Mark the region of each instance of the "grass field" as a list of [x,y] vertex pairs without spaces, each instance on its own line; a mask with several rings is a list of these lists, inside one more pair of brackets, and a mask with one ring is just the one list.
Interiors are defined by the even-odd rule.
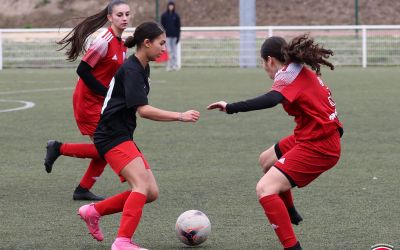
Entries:
[[[160,69],[153,70],[151,90],[149,98],[152,105],[165,109],[183,111],[194,108],[203,115],[197,124],[163,123],[139,119],[135,139],[151,165],[160,187],[160,199],[146,206],[135,239],[148,249],[188,249],[175,238],[174,221],[182,211],[198,208],[208,215],[212,224],[212,232],[208,241],[196,249],[281,249],[276,236],[267,221],[255,195],[255,186],[261,174],[258,164],[259,153],[292,131],[294,124],[280,106],[270,110],[228,115],[204,109],[208,104],[216,100],[237,101],[255,96],[270,88],[271,82],[261,69],[184,69],[178,72],[167,73]],[[305,221],[294,229],[305,250],[338,249],[368,249],[375,244],[384,242],[400,248],[400,190],[399,186],[400,102],[399,68],[342,68],[331,72],[324,68],[323,76],[333,92],[345,130],[342,157],[337,166],[304,189],[294,189],[295,203]],[[89,236],[85,226],[76,214],[76,210],[86,202],[72,201],[72,193],[90,160],[62,157],[57,161],[51,174],[44,172],[43,162],[46,140],[51,139],[72,142],[88,142],[79,133],[73,118],[71,101],[76,75],[72,69],[30,69],[0,71],[0,110],[16,108],[24,104],[4,101],[16,100],[34,102],[34,108],[18,111],[0,113],[0,249],[110,249],[119,224],[119,215],[105,216],[100,223],[106,239],[99,244]],[[109,196],[128,189],[126,184],[122,184],[108,166],[102,177],[92,189],[97,194]]]

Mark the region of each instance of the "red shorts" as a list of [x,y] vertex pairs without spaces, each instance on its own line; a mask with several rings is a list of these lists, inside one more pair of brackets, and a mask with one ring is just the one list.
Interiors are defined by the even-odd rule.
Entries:
[[82,135],[84,135],[93,136],[98,124],[97,122],[89,123],[91,122],[82,122],[76,121],[77,123],[77,125]]
[[124,182],[125,180],[120,174],[120,173],[124,167],[128,165],[131,161],[138,157],[141,157],[144,163],[146,169],[150,169],[150,167],[146,160],[144,156],[139,150],[133,141],[126,141],[116,146],[107,152],[104,156],[104,157],[107,162],[111,167],[116,174],[121,177],[120,178],[121,182]]
[[339,132],[338,132],[326,138],[316,141],[296,142],[293,134],[282,139],[278,144],[279,149],[283,156],[273,165],[286,175],[293,186],[304,187],[310,183],[321,174],[334,166],[339,161],[341,149]]

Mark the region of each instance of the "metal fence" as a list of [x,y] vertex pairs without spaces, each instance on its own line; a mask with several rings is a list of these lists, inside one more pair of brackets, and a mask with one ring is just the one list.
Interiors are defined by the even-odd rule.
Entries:
[[[335,54],[330,60],[337,66],[344,65],[360,66],[364,67],[371,66],[400,66],[400,25],[371,25],[367,26],[268,26],[246,27],[183,27],[180,45],[180,54],[179,59],[182,67],[240,67],[240,56],[258,57],[258,51],[265,38],[275,35],[290,39],[299,34],[307,33],[325,47],[333,50]],[[48,68],[59,67],[77,67],[77,62],[73,63],[66,61],[63,51],[57,51],[56,41],[66,35],[71,29],[0,29],[0,68],[27,68],[44,67]],[[256,48],[250,48],[244,53],[240,53],[241,32],[255,32]],[[131,34],[135,29],[131,28],[125,31],[125,35]],[[247,47],[242,45],[242,49]]]

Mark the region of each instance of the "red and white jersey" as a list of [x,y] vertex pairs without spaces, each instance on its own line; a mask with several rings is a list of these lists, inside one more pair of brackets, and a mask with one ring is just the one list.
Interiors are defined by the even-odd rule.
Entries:
[[[110,27],[97,36],[90,45],[86,53],[81,60],[89,64],[93,68],[91,72],[96,79],[106,87],[108,88],[111,80],[119,68],[125,60],[127,48],[124,46],[124,42],[119,38],[117,38]],[[101,108],[104,100],[104,97],[98,95],[91,91],[81,79],[79,79],[74,93],[74,101],[73,99],[75,119],[78,121],[85,122],[96,123],[99,121]]]
[[272,89],[281,93],[285,98],[282,103],[283,107],[288,114],[295,117],[296,126],[294,132],[295,137],[297,141],[314,140],[324,138],[336,132],[338,128],[342,126],[338,118],[338,114],[336,110],[336,104],[333,100],[330,90],[314,72],[301,64],[291,63],[276,73]]

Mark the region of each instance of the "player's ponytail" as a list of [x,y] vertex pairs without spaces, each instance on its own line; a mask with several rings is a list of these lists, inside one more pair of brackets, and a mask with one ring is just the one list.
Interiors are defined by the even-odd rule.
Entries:
[[131,48],[135,46],[137,43],[134,37],[132,36],[128,36],[130,37],[127,37],[124,43],[124,44],[127,48]]
[[328,66],[331,70],[335,70],[333,64],[326,60],[328,58],[333,55],[333,51],[329,49],[326,49],[319,45],[314,43],[314,39],[309,38],[308,34],[304,34],[294,38],[287,46],[285,46],[282,50],[286,64],[292,62],[299,63],[304,63],[308,65],[315,71],[317,75],[321,75],[320,69],[321,65]]
[[325,49],[318,44],[315,44],[313,39],[309,38],[308,34],[303,34],[292,39],[288,45],[282,37],[273,36],[265,40],[261,48],[260,54],[262,58],[266,59],[270,56],[275,58],[279,61],[284,64],[288,64],[292,62],[306,64],[310,66],[312,70],[316,71],[317,76],[321,74],[320,69],[321,65],[327,65],[332,71],[334,68],[333,64],[326,60],[329,56],[333,55],[333,50]]
[[129,36],[125,41],[124,45],[128,48],[133,48],[131,47],[137,46],[139,49],[144,40],[146,39],[150,39],[148,40],[152,41],[159,36],[165,32],[161,25],[155,22],[145,22],[136,27],[134,34],[132,35],[134,36]]
[[112,0],[103,10],[94,15],[88,17],[81,22],[70,31],[66,36],[56,43],[62,47],[57,50],[62,50],[70,45],[70,47],[65,54],[67,55],[67,61],[75,61],[80,54],[86,52],[85,48],[86,46],[87,38],[96,31],[104,26],[108,21],[107,15],[111,14],[114,6],[127,3],[123,0]]

